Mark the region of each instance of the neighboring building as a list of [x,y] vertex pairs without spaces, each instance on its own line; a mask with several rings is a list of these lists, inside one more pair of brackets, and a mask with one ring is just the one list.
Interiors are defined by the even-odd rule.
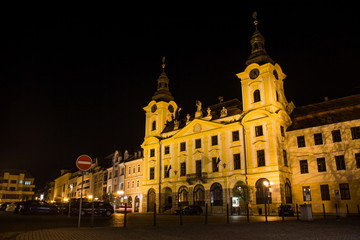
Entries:
[[125,182],[124,189],[124,199],[128,207],[132,208],[132,212],[142,212],[142,200],[141,187],[141,183],[143,172],[143,160],[142,151],[140,150],[133,153],[135,154],[128,159],[124,159],[124,166],[125,174],[124,184]]
[[[165,72],[165,63],[163,59],[162,73],[158,79],[157,90],[148,105],[143,108],[146,113],[144,141],[142,145],[144,152],[142,191],[144,212],[153,211],[156,205],[161,213],[169,209],[173,210],[181,206],[194,204],[204,206],[208,203],[210,214],[225,214],[228,204],[232,212],[246,212],[246,203],[253,213],[265,212],[265,204],[268,204],[270,212],[276,212],[281,203],[294,204],[313,203],[313,212],[322,212],[321,204],[326,203],[327,211],[335,212],[335,203],[342,208],[346,202],[351,212],[355,212],[360,196],[358,185],[360,178],[359,161],[360,143],[359,136],[360,118],[359,114],[360,95],[298,108],[286,99],[283,84],[286,76],[279,65],[272,60],[265,50],[265,40],[257,28],[258,20],[254,20],[256,28],[251,40],[251,52],[244,71],[238,74],[242,89],[242,101],[235,99],[228,101],[219,98],[220,103],[205,108],[200,101],[196,101],[197,111],[184,117],[180,117],[180,110],[169,88],[169,80]],[[309,145],[310,137],[320,141],[317,133],[321,133],[323,142],[320,147],[313,143]],[[325,121],[320,121],[323,117],[332,119]],[[298,144],[305,144],[301,149]],[[310,188],[312,195],[309,199]]]
[[287,136],[287,147],[288,161],[293,175],[292,180],[292,189],[294,193],[293,201],[299,203],[312,203],[313,211],[322,212],[322,203],[327,211],[336,211],[335,204],[339,207],[342,212],[347,212],[346,204],[350,212],[357,212],[358,208],[360,192],[359,186],[360,174],[360,94],[333,100],[327,100],[323,102],[309,105],[303,107],[295,108],[291,116],[293,123],[288,129]]
[[7,202],[22,201],[29,200],[33,199],[35,193],[34,190],[35,189],[34,180],[35,180],[28,171],[24,170],[9,169],[5,169],[0,171],[0,203]]
[[69,170],[63,169],[59,172],[61,172],[60,176],[54,180],[54,184],[53,197],[52,201],[58,202],[62,202],[69,197],[67,195],[67,190],[69,185],[69,181],[72,176],[72,174]]

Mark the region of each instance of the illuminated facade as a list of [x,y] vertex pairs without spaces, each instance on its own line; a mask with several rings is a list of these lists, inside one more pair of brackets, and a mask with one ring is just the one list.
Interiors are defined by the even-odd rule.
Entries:
[[0,171],[0,203],[7,202],[22,201],[29,200],[33,199],[34,195],[34,190],[35,186],[34,183],[34,179],[29,172],[22,170],[8,169]]
[[[270,212],[275,213],[281,204],[293,204],[313,203],[313,212],[322,212],[321,203],[326,204],[327,211],[335,212],[334,203],[341,206],[348,202],[351,212],[355,212],[356,204],[360,196],[358,185],[359,181],[359,161],[360,143],[359,137],[360,116],[348,119],[310,126],[297,124],[306,112],[301,112],[302,108],[295,108],[294,104],[286,100],[283,85],[286,76],[279,65],[270,58],[265,49],[265,40],[257,28],[258,20],[254,21],[256,29],[250,41],[252,49],[244,71],[237,74],[242,88],[242,102],[236,99],[221,102],[205,108],[200,101],[196,101],[197,111],[184,117],[179,116],[181,111],[170,91],[168,78],[165,72],[165,61],[163,60],[162,72],[158,80],[157,90],[148,105],[144,108],[146,116],[145,125],[145,137],[142,146],[144,150],[144,167],[142,183],[143,211],[172,211],[182,206],[195,204],[203,206],[208,205],[210,214],[224,214],[228,205],[232,212],[244,213],[248,203],[252,213],[257,214],[265,211],[264,204],[268,204]],[[298,149],[296,141],[298,136],[304,135],[306,139],[319,132],[325,135],[323,147],[306,146]],[[344,141],[340,143],[328,143],[327,137],[330,131],[339,129],[344,133]],[[316,158],[327,158],[327,173],[317,174]],[[336,164],[329,159],[344,157],[347,165],[345,170],[335,168]],[[299,174],[301,160],[308,160],[308,174]],[[359,96],[356,96],[353,108],[350,112],[359,111]],[[326,193],[326,187],[321,185],[328,185],[330,201],[320,195]],[[304,191],[308,193],[311,188],[311,198],[305,199]],[[332,109],[332,115],[340,114],[337,109]],[[353,132],[357,137],[351,139],[349,131]],[[308,118],[315,117],[310,114]]]

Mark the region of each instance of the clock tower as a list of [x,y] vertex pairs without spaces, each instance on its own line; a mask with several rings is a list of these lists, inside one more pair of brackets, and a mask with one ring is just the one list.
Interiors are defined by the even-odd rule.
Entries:
[[158,137],[166,126],[167,122],[169,122],[173,119],[178,107],[176,103],[174,102],[174,98],[171,93],[169,89],[169,80],[165,72],[165,57],[163,57],[162,62],[162,72],[159,77],[157,81],[157,89],[150,102],[147,106],[143,108],[146,112],[145,131],[145,139],[148,137]]

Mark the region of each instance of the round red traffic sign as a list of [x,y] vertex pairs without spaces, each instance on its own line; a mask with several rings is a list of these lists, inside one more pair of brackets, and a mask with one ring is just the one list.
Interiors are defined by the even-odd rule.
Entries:
[[92,158],[87,155],[82,155],[78,157],[76,161],[76,165],[79,170],[86,171],[90,169],[92,164]]

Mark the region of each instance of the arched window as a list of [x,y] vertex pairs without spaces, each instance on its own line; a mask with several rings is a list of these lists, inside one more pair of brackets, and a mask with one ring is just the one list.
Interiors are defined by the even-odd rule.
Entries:
[[205,206],[205,191],[204,187],[200,184],[199,184],[194,187],[193,198],[194,205]]
[[223,205],[222,188],[221,184],[217,183],[213,183],[210,189],[210,201],[213,206],[221,206]]
[[258,89],[256,90],[255,90],[253,94],[254,102],[258,102],[261,101],[260,92],[260,90]]
[[147,203],[147,208],[148,212],[153,212],[155,210],[154,205],[156,202],[156,194],[154,189],[152,187],[150,190],[149,188],[147,199],[148,200]]
[[189,204],[188,199],[188,190],[186,186],[181,186],[178,191],[179,201],[179,206],[187,206]]
[[152,124],[152,131],[156,130],[156,121],[153,121]]
[[272,199],[270,189],[270,181],[264,178],[262,178],[257,181],[255,186],[256,188],[256,204],[259,204],[272,203]]
[[286,179],[285,188],[285,197],[286,203],[292,203],[292,195],[291,184],[289,180],[290,179]]

